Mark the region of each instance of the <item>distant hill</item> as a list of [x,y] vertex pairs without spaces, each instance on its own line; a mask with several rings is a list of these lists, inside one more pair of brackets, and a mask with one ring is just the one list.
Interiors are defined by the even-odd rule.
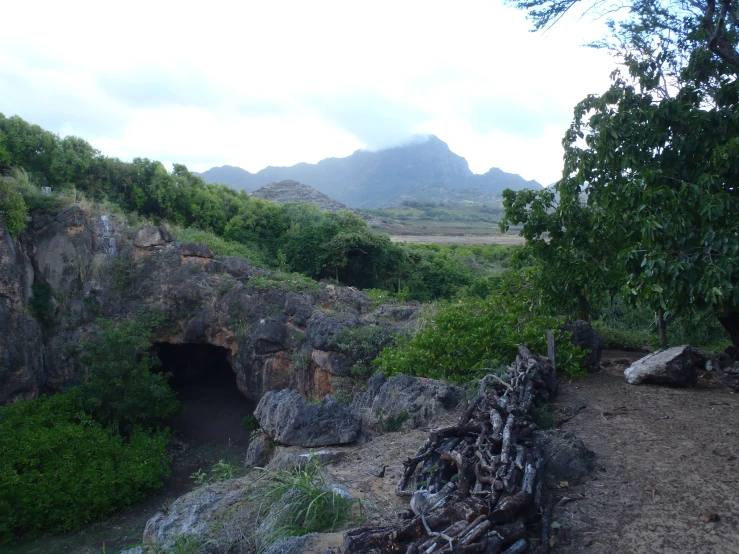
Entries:
[[432,134],[402,146],[376,151],[359,150],[345,158],[327,158],[315,164],[300,163],[290,167],[268,167],[254,174],[240,168],[231,166],[214,167],[200,175],[209,183],[223,183],[239,189],[253,191],[267,184],[287,180],[300,181],[339,201],[356,208],[375,208],[396,205],[405,200],[444,201],[445,197],[454,197],[456,192],[466,189],[465,198],[479,193],[482,197],[500,196],[504,189],[542,188],[538,182],[525,180],[520,175],[507,173],[495,167],[483,175],[473,174],[464,158],[452,152],[447,144]]
[[292,180],[285,180],[264,186],[249,194],[252,196],[272,201],[281,204],[289,202],[310,202],[318,205],[321,209],[333,212],[345,210],[353,212],[366,221],[371,226],[375,227],[383,225],[383,221],[377,217],[353,209],[335,200],[311,187]]

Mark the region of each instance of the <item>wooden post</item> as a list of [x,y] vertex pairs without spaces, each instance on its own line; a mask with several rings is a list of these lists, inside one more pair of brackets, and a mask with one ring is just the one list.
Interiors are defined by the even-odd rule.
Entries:
[[547,332],[547,339],[548,359],[552,362],[552,366],[555,371],[556,375],[555,352],[555,347],[554,336],[553,331],[549,330]]

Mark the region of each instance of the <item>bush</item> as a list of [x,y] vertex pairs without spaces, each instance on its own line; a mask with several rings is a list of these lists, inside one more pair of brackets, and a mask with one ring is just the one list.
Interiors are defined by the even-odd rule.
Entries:
[[84,346],[83,362],[85,366],[87,380],[82,389],[85,409],[104,425],[110,425],[121,432],[138,425],[150,426],[160,422],[177,412],[181,407],[167,382],[168,374],[151,372],[158,361],[150,352],[153,331],[160,321],[158,317],[141,313],[136,319],[126,320],[115,323],[109,320],[97,319],[98,329]]
[[[472,298],[439,304],[438,312],[423,329],[410,339],[399,339],[395,346],[386,348],[375,362],[376,367],[390,375],[407,374],[461,382],[476,378],[489,369],[496,369],[511,363],[515,359],[518,344],[525,344],[535,353],[546,354],[546,330],[561,328],[562,319],[540,314],[526,282],[515,277],[506,279],[498,290],[486,299]],[[556,344],[557,369],[570,376],[585,375],[581,364],[585,353],[570,343],[568,334],[563,334]]]
[[166,447],[169,437],[167,431],[149,434],[136,427],[127,439],[116,435],[88,416],[82,409],[80,389],[72,389],[65,393],[7,406],[0,410],[0,539],[7,540],[20,533],[35,534],[45,529],[55,532],[69,531],[143,499],[148,493],[161,487],[169,469]]
[[14,182],[5,180],[0,175],[0,216],[4,222],[12,236],[16,237],[26,228],[29,218],[27,205],[21,193],[13,186]]
[[353,365],[350,369],[351,376],[362,378],[368,377],[372,371],[371,363],[379,355],[383,348],[392,342],[394,338],[392,329],[384,326],[374,325],[364,325],[355,328],[344,327],[329,340],[329,346],[347,357]]

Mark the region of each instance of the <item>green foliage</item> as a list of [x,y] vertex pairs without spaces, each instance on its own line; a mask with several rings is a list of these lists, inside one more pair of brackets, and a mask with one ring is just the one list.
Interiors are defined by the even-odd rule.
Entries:
[[409,414],[405,409],[395,414],[386,417],[381,411],[377,414],[379,426],[385,432],[399,432],[403,424],[408,418]]
[[264,538],[262,548],[266,550],[271,545],[286,537],[302,535],[317,532],[325,532],[339,529],[346,521],[355,519],[352,513],[352,507],[357,505],[361,514],[361,501],[345,499],[340,493],[330,487],[324,476],[320,462],[313,455],[305,467],[274,471],[262,470],[269,483],[262,497],[263,513],[273,505],[277,504],[287,496],[289,500],[282,509],[280,514],[284,516],[284,524],[274,529],[270,535]]
[[112,426],[117,430],[127,430],[138,425],[152,426],[179,411],[180,406],[167,382],[168,374],[151,372],[158,360],[149,352],[154,330],[162,322],[160,317],[142,313],[137,318],[115,322],[103,319],[97,319],[97,329],[85,344],[82,360],[85,367],[86,382],[82,388],[85,409],[103,424]]
[[203,486],[215,482],[228,480],[243,476],[248,471],[244,468],[230,463],[220,459],[211,469],[208,473],[200,469],[189,477],[193,479],[197,486]]
[[[398,340],[395,346],[386,348],[375,363],[377,368],[391,375],[402,373],[460,382],[468,381],[477,377],[488,368],[496,368],[507,365],[515,359],[518,344],[524,344],[537,353],[546,354],[546,330],[559,328],[563,320],[548,315],[538,307],[536,290],[520,275],[508,277],[487,299],[469,298],[451,302],[440,303],[436,315],[412,338]],[[557,341],[556,354],[558,369],[571,376],[582,375],[582,350],[571,345],[566,335]]]
[[7,181],[0,177],[0,216],[7,227],[12,236],[17,237],[26,227],[29,219],[28,212],[28,208],[21,194]]
[[257,265],[266,265],[263,259],[263,254],[258,250],[248,245],[223,238],[210,231],[204,231],[191,227],[185,228],[178,225],[171,225],[169,228],[175,240],[179,242],[205,242],[210,249],[215,255],[232,256],[240,257]]
[[150,434],[136,427],[126,439],[106,428],[83,411],[81,391],[76,388],[65,393],[0,408],[0,539],[6,540],[20,534],[34,534],[46,530],[57,532],[68,531],[139,501],[148,493],[161,487],[169,469],[166,447],[169,435],[165,432]]
[[344,327],[329,340],[329,346],[347,357],[351,364],[350,373],[353,377],[362,378],[368,377],[373,371],[371,364],[378,356],[383,349],[394,340],[394,332],[390,327],[372,324],[355,327]]
[[540,405],[534,405],[531,409],[532,420],[537,426],[543,429],[552,429],[556,424],[556,420],[553,414],[551,413],[547,404]]
[[242,417],[241,425],[247,430],[251,432],[256,431],[260,429],[260,425],[258,419],[252,414]]
[[[555,186],[562,202],[524,223],[524,234],[536,241],[544,240],[543,232],[554,232],[556,225],[536,225],[545,219],[560,219],[565,233],[590,234],[614,254],[585,249],[592,259],[568,256],[574,276],[584,273],[584,265],[602,265],[614,257],[623,274],[619,284],[625,286],[629,299],[656,312],[676,312],[685,307],[711,311],[728,331],[734,344],[739,346],[739,201],[736,183],[739,176],[739,48],[736,2],[726,2],[719,11],[713,3],[680,3],[658,0],[626,3],[627,13],[619,22],[609,21],[609,36],[599,44],[624,58],[628,74],[613,73],[613,84],[603,95],[589,95],[574,108],[574,120],[562,141],[565,149],[563,179]],[[556,0],[514,1],[519,8],[527,10],[538,28],[554,22],[575,3]],[[589,7],[602,16],[607,7],[595,2]],[[512,211],[511,221],[521,221],[520,212]],[[511,210],[518,203],[509,196]]]

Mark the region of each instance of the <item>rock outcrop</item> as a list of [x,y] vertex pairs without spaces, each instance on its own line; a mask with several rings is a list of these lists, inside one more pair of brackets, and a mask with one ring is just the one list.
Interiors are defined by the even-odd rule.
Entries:
[[286,389],[279,391],[271,391],[264,394],[257,407],[254,414],[264,432],[277,442],[284,445],[312,447],[353,443],[359,435],[361,424],[359,415],[327,396],[317,403],[306,403],[297,391]]
[[398,430],[402,428],[417,428],[427,425],[443,413],[454,408],[463,397],[464,393],[462,389],[432,379],[400,375],[387,379],[383,373],[379,372],[371,377],[368,383],[368,391],[356,394],[351,406],[361,414],[364,425],[368,428],[378,430]]
[[695,384],[697,380],[695,355],[688,344],[654,352],[635,362],[624,371],[625,378],[631,384],[652,383],[683,387],[691,386]]
[[357,289],[309,282],[291,283],[278,272],[254,267],[242,258],[215,255],[204,243],[177,243],[164,225],[146,224],[136,230],[110,214],[93,215],[74,205],[53,214],[34,214],[28,230],[15,240],[4,227],[0,228],[0,404],[63,390],[78,382],[85,340],[96,327],[98,318],[116,319],[133,317],[143,309],[157,312],[165,320],[155,339],[155,343],[210,345],[224,349],[241,393],[256,403],[266,391],[290,388],[307,397],[320,397],[333,392],[333,376],[345,368],[340,354],[331,350],[330,338],[343,328],[369,324],[404,325],[399,320],[371,314],[372,302]]

